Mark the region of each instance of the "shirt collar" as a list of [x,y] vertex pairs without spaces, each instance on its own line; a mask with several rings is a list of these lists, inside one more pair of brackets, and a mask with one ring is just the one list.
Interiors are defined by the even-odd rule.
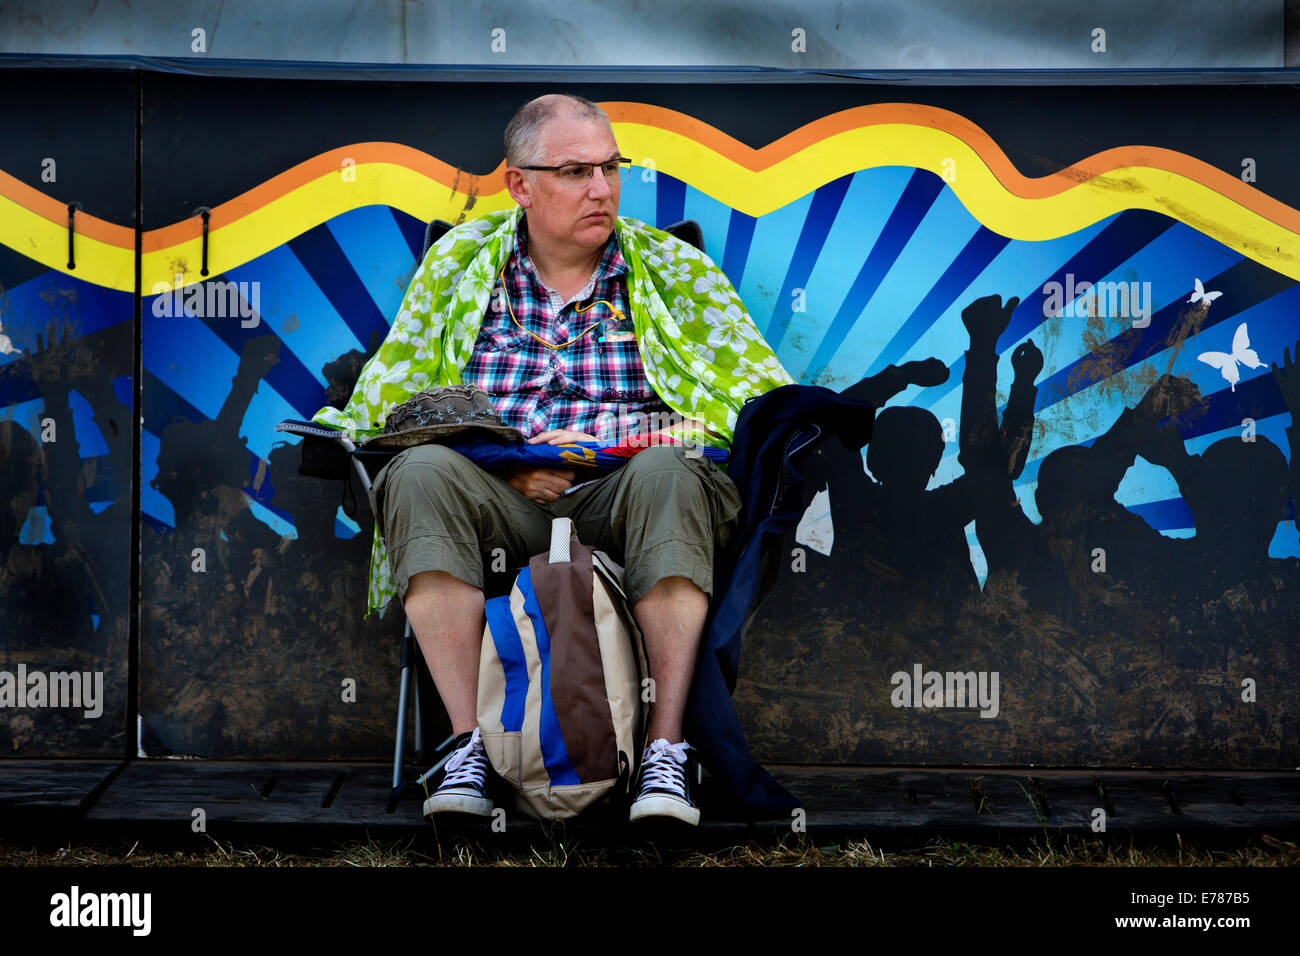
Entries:
[[[629,268],[621,252],[617,228],[611,231],[592,277],[596,282],[628,272]],[[516,234],[516,253],[519,265],[543,286],[534,264],[527,250],[527,230],[526,213],[521,215]]]

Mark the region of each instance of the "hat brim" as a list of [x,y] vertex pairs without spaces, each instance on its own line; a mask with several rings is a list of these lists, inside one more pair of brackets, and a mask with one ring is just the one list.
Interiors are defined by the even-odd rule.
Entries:
[[471,424],[439,424],[415,427],[411,429],[377,436],[364,442],[360,447],[367,449],[403,449],[426,443],[441,442],[451,437],[462,437],[468,440],[476,438],[489,438],[510,443],[523,443],[526,439],[522,432],[515,428],[503,425]]

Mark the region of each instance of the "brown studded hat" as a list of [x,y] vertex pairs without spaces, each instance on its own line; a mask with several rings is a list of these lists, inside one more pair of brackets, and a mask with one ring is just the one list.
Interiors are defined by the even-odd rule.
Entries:
[[384,433],[365,442],[365,448],[402,449],[463,434],[466,438],[491,437],[508,442],[524,442],[525,436],[517,429],[506,425],[496,413],[486,392],[474,385],[449,385],[418,392],[410,399],[392,408],[386,417]]

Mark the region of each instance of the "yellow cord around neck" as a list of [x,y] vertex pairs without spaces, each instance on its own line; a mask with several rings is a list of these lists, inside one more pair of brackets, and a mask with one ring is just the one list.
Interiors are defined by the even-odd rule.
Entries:
[[[507,284],[505,279],[504,266],[499,275],[501,282],[501,291],[506,303],[509,316],[516,326],[552,351],[567,347],[580,339],[590,330],[601,324],[600,320],[590,325],[568,341],[560,344],[552,344],[522,325],[514,315],[506,288]],[[575,313],[580,314],[589,310],[600,304],[605,304],[623,322],[627,322],[626,315],[613,304],[607,300],[598,300],[585,307],[575,306]]]

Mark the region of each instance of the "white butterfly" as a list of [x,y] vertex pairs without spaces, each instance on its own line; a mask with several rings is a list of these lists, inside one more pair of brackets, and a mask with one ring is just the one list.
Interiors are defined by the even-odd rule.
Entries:
[[1202,301],[1208,306],[1216,299],[1222,295],[1221,291],[1206,292],[1200,279],[1196,277],[1195,281],[1195,289],[1191,297],[1188,302],[1193,304]]
[[1239,363],[1253,369],[1264,366],[1257,354],[1250,346],[1246,323],[1242,323],[1237,329],[1233,338],[1232,350],[1231,354],[1215,351],[1207,351],[1198,355],[1198,359],[1221,371],[1223,376],[1230,384],[1231,390],[1235,392],[1235,384],[1240,381]]

